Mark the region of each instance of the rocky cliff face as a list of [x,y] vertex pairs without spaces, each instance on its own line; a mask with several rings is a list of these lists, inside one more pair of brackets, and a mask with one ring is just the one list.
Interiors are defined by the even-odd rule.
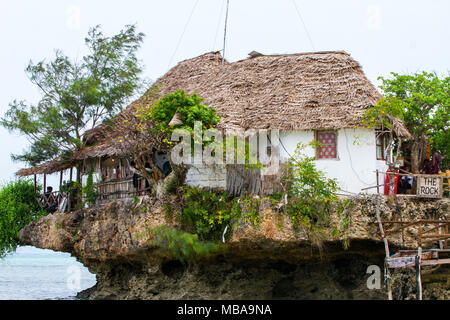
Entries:
[[[340,240],[327,235],[319,245],[313,245],[306,235],[294,229],[288,218],[274,210],[270,200],[261,200],[259,211],[262,219],[258,228],[239,220],[230,240],[225,243],[226,251],[186,265],[174,260],[150,243],[152,235],[147,231],[161,225],[178,226],[164,213],[164,203],[150,198],[144,198],[137,205],[133,200],[112,202],[100,207],[81,210],[66,214],[53,214],[29,225],[20,232],[20,239],[23,244],[70,253],[97,275],[97,285],[83,295],[91,299],[384,299],[383,279],[384,247],[380,238],[375,213],[375,198],[369,196],[351,199],[353,203],[345,213],[351,223]],[[399,219],[399,211],[405,221],[419,218],[436,219],[440,217],[449,218],[449,200],[422,200],[403,198],[399,200],[400,212],[392,201],[382,198],[381,209],[383,219]],[[423,270],[424,298],[450,299],[450,268],[443,266],[437,270]],[[398,299],[409,299],[415,297],[415,281],[413,272],[405,271],[395,273],[394,297]],[[376,264],[381,270],[381,289],[367,289],[367,267]],[[407,247],[415,248],[415,230],[406,234],[405,243]],[[390,239],[391,251],[397,249],[403,243],[398,235]],[[350,245],[344,249],[343,241],[345,237]]]

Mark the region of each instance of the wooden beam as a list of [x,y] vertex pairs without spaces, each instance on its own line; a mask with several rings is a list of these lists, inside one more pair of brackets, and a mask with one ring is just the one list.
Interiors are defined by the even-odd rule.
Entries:
[[426,260],[421,262],[421,265],[424,266],[440,265],[443,264],[450,264],[450,258],[446,259],[440,259]]
[[[391,257],[387,259],[386,260],[388,268],[397,268],[414,267],[415,263],[416,256],[412,254],[418,252],[416,251],[412,252],[411,251],[411,255],[405,256],[395,257]],[[433,258],[433,253],[431,252],[423,252],[421,255],[421,260],[422,262],[427,261]]]
[[388,234],[395,233],[402,230],[406,228],[414,225],[420,223],[416,221],[414,222],[407,223],[407,224],[396,228],[392,230],[388,230],[384,233]]
[[431,238],[429,239],[436,238],[441,238],[445,239],[446,238],[450,238],[450,234],[443,234],[435,233],[437,234],[423,235],[422,234],[422,238]]
[[422,234],[428,233],[437,229],[439,229],[438,232],[439,232],[441,227],[445,226],[446,223],[442,223],[442,226],[441,224],[440,226],[441,223],[437,223],[438,225],[434,227],[422,232]]
[[414,266],[415,262],[415,256],[405,256],[407,257],[391,258],[387,259],[387,264],[388,268],[402,268]]
[[[420,219],[422,220],[417,220],[412,223],[419,223],[434,224],[439,223],[444,224],[446,223],[450,224],[450,220],[428,220]],[[395,221],[382,221],[383,224],[408,224],[413,222],[403,221],[397,221],[393,220]]]
[[46,190],[46,174],[44,174],[44,189],[43,191],[45,194]]

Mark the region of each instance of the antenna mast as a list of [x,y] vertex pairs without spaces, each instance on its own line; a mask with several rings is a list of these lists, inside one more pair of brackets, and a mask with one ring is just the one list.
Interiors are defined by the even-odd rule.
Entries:
[[225,22],[224,35],[223,52],[222,61],[222,65],[224,65],[225,55],[226,43],[227,25],[228,18],[229,6],[229,0],[227,0],[227,6]]

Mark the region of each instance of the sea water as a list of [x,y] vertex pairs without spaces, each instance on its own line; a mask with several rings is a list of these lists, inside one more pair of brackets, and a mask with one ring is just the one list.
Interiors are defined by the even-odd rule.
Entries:
[[0,260],[0,300],[33,300],[56,299],[74,299],[78,292],[94,286],[96,282],[95,275],[91,274],[82,264],[69,254],[47,250],[38,249],[33,247],[26,246],[24,247],[18,247],[16,251],[8,255],[4,258]]

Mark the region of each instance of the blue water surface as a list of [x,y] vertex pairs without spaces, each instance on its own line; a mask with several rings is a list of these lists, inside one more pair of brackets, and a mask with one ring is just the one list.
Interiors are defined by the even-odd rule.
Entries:
[[47,250],[38,249],[33,247],[25,246],[17,248],[16,252],[10,254],[0,260],[0,300],[32,300],[55,299],[75,299],[77,292],[91,287],[95,285],[96,281],[95,275],[91,274],[82,264],[69,254]]

